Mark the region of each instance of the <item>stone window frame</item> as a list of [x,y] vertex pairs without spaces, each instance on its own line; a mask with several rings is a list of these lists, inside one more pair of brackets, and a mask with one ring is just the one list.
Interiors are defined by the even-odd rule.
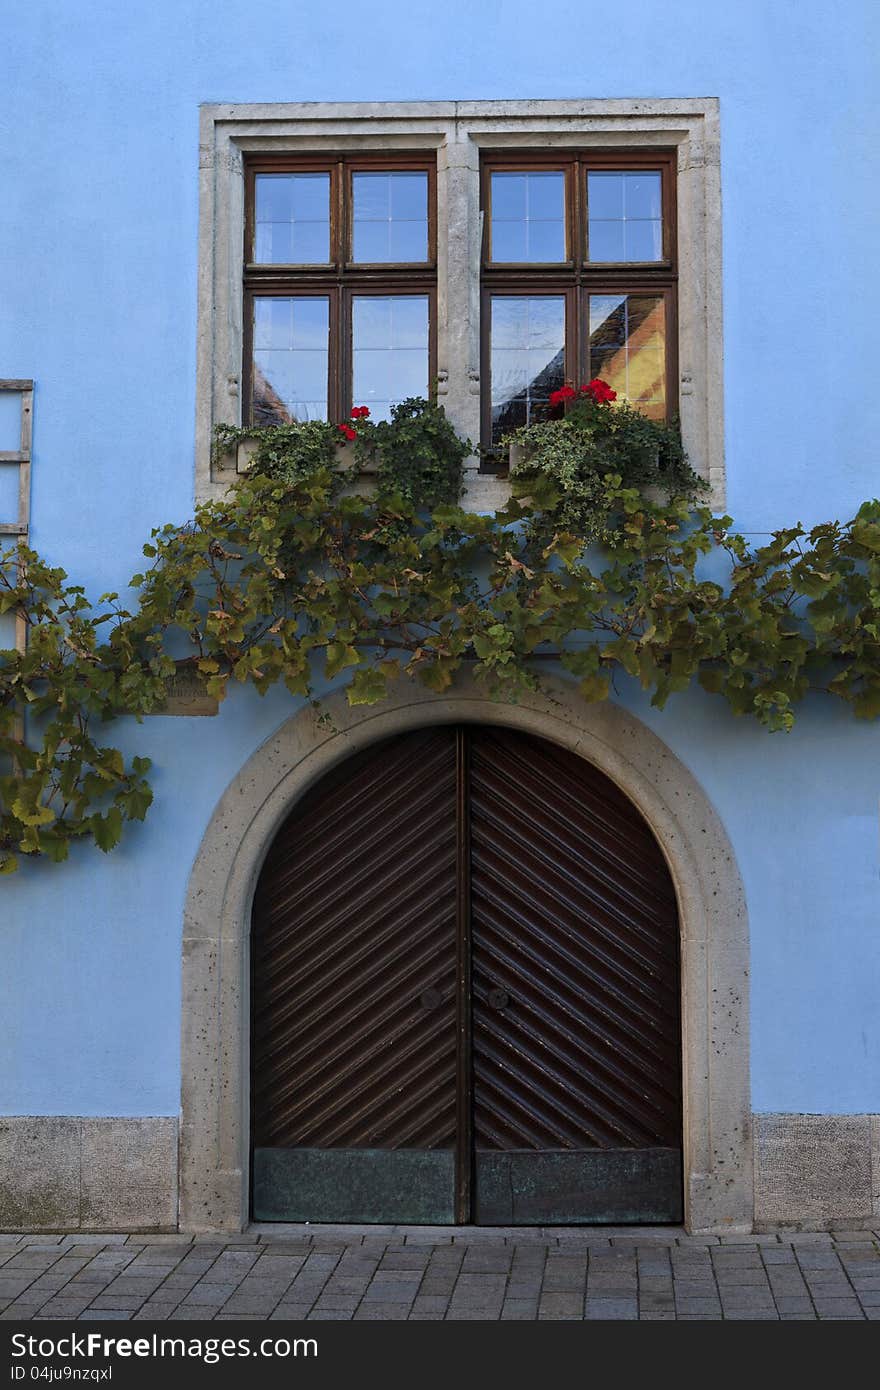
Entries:
[[[488,151],[605,148],[632,149],[677,148],[679,400],[683,439],[694,468],[710,485],[709,504],[723,510],[726,501],[722,403],[721,223],[719,107],[717,97],[697,99],[371,103],[205,104],[200,110],[200,190],[195,501],[220,497],[235,476],[232,468],[211,465],[211,443],[216,423],[242,423],[244,164],[247,154],[281,153],[437,151],[437,340],[438,396],[456,430],[476,442],[480,436],[480,154]],[[468,463],[465,505],[485,511],[504,504],[508,490],[503,480],[480,471],[474,456]]]

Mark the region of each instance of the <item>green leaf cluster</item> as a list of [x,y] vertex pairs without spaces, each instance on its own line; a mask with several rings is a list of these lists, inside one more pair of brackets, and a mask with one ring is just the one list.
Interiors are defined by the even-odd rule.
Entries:
[[147,758],[125,759],[99,732],[122,714],[139,717],[162,706],[166,681],[182,658],[205,677],[209,691],[222,701],[232,681],[252,685],[261,695],[280,683],[295,698],[315,701],[326,681],[344,682],[351,705],[374,705],[405,679],[442,693],[465,665],[493,697],[514,702],[558,662],[577,680],[585,701],[604,700],[621,679],[636,680],[658,707],[694,683],[772,731],[790,729],[798,702],[813,689],[845,701],[861,719],[880,715],[880,502],[867,503],[850,522],[787,528],[756,548],[688,496],[651,501],[615,476],[597,491],[594,518],[614,520],[598,543],[595,529],[564,530],[553,507],[515,499],[494,517],[467,512],[449,497],[428,509],[424,497],[382,487],[371,497],[339,492],[335,470],[320,463],[301,470],[268,463],[241,476],[223,497],[200,506],[191,522],[153,531],[127,608],[111,593],[91,605],[80,587],[23,545],[0,555],[0,614],[17,615],[28,628],[27,650],[0,650],[0,872],[12,872],[23,855],[64,859],[74,839],[92,840],[103,852],[115,846],[129,821],[143,819],[151,803]]
[[587,540],[603,540],[620,525],[620,513],[609,509],[609,480],[617,479],[617,485],[658,501],[685,498],[697,504],[705,490],[705,483],[692,471],[682,444],[678,422],[651,419],[624,400],[610,405],[582,395],[558,418],[547,418],[524,426],[507,437],[503,444],[511,448],[511,478],[514,496],[530,499],[537,508],[528,526],[533,535],[546,543],[555,530],[566,530]]

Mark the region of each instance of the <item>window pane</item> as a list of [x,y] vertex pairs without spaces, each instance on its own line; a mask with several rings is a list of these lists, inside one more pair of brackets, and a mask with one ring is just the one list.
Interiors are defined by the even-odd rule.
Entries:
[[492,423],[492,442],[497,443],[505,433],[532,420],[536,407],[545,406],[551,392],[563,385],[565,370],[565,300],[563,296],[493,296],[491,302],[490,357]]
[[662,188],[661,173],[652,171],[622,172],[591,172],[587,174],[589,260],[593,262],[626,261],[649,262],[662,260]]
[[591,295],[589,306],[589,377],[598,377],[652,418],[664,418],[666,411],[665,375],[666,371],[666,336],[665,301],[663,296],[637,295]]
[[428,258],[428,177],[426,172],[377,173],[353,173],[353,260],[360,263],[425,262]]
[[624,223],[625,237],[625,253],[624,258],[628,261],[654,261],[662,259],[662,245],[661,224],[659,220],[628,220]]
[[526,221],[497,221],[493,219],[492,228],[492,259],[497,263],[518,262],[526,262],[528,258],[528,231]]
[[251,414],[252,423],[259,425],[281,424],[294,420],[327,419],[329,348],[329,299],[325,297],[255,297],[254,302],[254,339]]
[[323,264],[330,260],[330,177],[328,173],[258,174],[255,181],[255,262],[265,264]]
[[625,225],[623,221],[593,220],[589,221],[589,259],[594,262],[625,261],[625,250],[624,229]]
[[491,174],[491,259],[496,262],[559,262],[566,260],[565,229],[565,177],[562,172],[532,173],[499,173]]
[[423,296],[354,296],[352,303],[353,404],[369,405],[373,420],[389,419],[392,404],[411,396],[427,397],[429,384],[429,299]]

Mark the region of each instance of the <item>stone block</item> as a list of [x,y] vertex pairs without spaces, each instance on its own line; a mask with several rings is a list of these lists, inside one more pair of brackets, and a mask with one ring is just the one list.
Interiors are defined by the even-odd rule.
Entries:
[[79,1225],[81,1120],[76,1117],[54,1116],[0,1117],[0,1224],[6,1231],[58,1231],[75,1229]]
[[880,1114],[871,1116],[871,1157],[872,1179],[872,1213],[875,1221],[880,1222]]
[[864,1115],[757,1114],[754,1118],[755,1176],[755,1218],[758,1225],[786,1225],[824,1228],[836,1222],[869,1223],[872,1213],[872,1116]]
[[144,1118],[83,1118],[82,1123],[82,1173],[81,1224],[87,1229],[144,1230],[173,1229],[177,1222],[177,1120],[173,1117]]

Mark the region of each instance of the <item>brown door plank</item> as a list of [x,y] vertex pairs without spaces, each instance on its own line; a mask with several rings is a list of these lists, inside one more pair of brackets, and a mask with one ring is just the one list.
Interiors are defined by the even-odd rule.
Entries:
[[474,1111],[476,1155],[476,1221],[486,1224],[613,1221],[678,1221],[681,1217],[681,1106],[677,911],[673,885],[658,845],[638,811],[608,778],[584,760],[548,742],[508,730],[479,727],[471,735],[470,770]]
[[254,1217],[271,1220],[453,1222],[455,1210],[459,1024],[457,922],[460,849],[457,831],[457,771],[455,730],[424,730],[378,745],[340,765],[306,794],[278,833],[261,874],[254,905],[252,939],[252,1125],[254,1149]]

